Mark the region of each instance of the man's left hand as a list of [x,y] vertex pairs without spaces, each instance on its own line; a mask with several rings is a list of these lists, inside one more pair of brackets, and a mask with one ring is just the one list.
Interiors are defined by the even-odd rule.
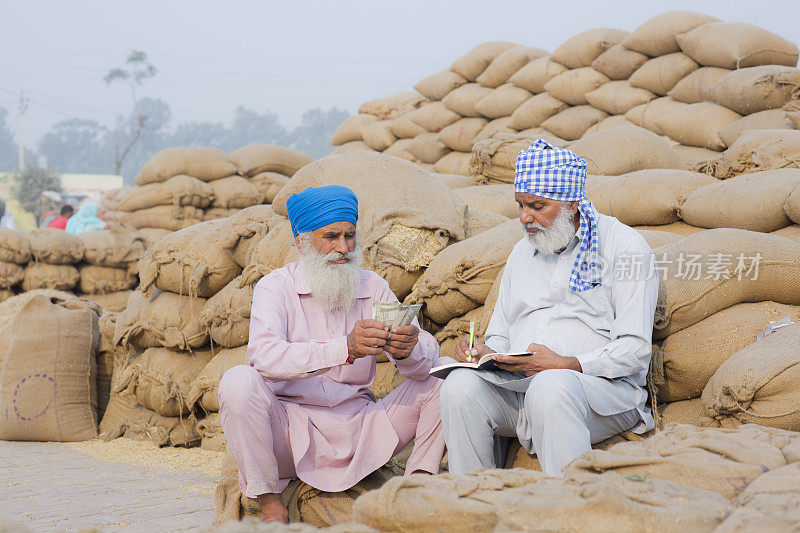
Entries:
[[532,376],[545,370],[554,369],[570,369],[580,372],[582,369],[576,357],[565,357],[556,353],[546,346],[539,344],[530,344],[526,350],[534,355],[526,356],[506,356],[495,354],[493,357],[497,366],[503,370],[523,372],[527,376]]
[[395,327],[390,330],[390,337],[384,347],[385,351],[394,358],[401,359],[408,357],[415,347],[418,341],[419,333],[419,329],[412,324],[407,326],[399,326]]

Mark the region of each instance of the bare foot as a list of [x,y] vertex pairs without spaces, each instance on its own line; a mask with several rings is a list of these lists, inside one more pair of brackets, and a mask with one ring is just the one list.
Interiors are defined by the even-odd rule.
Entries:
[[275,522],[288,523],[288,512],[281,502],[279,494],[266,493],[258,496],[257,498],[261,507],[261,520],[266,523]]

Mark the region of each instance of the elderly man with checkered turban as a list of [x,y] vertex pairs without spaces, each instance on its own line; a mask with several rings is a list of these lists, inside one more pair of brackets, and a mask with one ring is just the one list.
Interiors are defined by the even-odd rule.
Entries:
[[[511,439],[516,438],[529,453],[536,454],[545,473],[559,476],[570,461],[589,450],[592,444],[628,430],[641,434],[655,425],[647,404],[646,378],[651,354],[651,336],[659,282],[652,268],[653,256],[648,244],[636,231],[609,216],[598,213],[585,194],[586,163],[570,150],[558,148],[540,139],[518,155],[515,165],[515,193],[524,235],[511,252],[502,275],[499,296],[483,342],[477,342],[471,350],[465,338],[457,346],[456,359],[464,361],[493,353],[498,371],[459,368],[448,374],[440,394],[440,405],[451,473],[504,466]],[[531,355],[499,355],[529,351]]]

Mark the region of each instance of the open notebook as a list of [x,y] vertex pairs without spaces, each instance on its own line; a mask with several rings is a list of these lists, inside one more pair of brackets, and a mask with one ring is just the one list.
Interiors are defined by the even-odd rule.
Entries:
[[468,368],[478,370],[498,371],[503,370],[496,366],[492,356],[494,355],[517,356],[527,356],[533,354],[530,352],[519,352],[515,353],[496,353],[488,354],[482,357],[476,362],[471,363],[465,362],[459,362],[447,364],[432,368],[429,372],[429,375],[434,376],[438,378],[443,379],[453,370],[457,368]]

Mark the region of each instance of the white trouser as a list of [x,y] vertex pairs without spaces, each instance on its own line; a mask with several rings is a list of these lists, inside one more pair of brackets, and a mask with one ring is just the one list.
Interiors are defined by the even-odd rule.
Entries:
[[590,406],[576,372],[569,370],[550,370],[539,373],[532,379],[525,393],[515,392],[486,381],[471,369],[455,369],[446,379],[440,391],[440,404],[444,435],[448,451],[450,473],[461,474],[480,468],[500,468],[504,466],[510,438],[518,437],[524,445],[529,441],[528,451],[537,455],[544,472],[551,475],[562,475],[563,468],[571,461],[591,449],[591,444],[633,428],[641,419],[636,409],[609,416],[598,415]]

